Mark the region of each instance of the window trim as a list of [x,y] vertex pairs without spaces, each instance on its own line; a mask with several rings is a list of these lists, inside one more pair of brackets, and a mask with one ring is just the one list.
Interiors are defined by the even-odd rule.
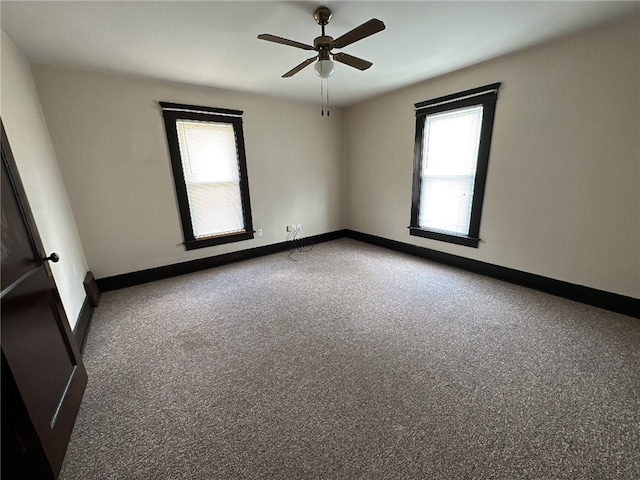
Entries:
[[[163,113],[170,157],[185,246],[186,250],[190,250],[240,241],[254,239],[254,234],[250,203],[249,189],[243,131],[242,111],[207,107],[202,107],[165,102],[159,102]],[[193,229],[188,198],[186,181],[184,175],[177,130],[177,120],[191,120],[224,123],[232,125],[234,130],[240,174],[240,186],[241,204],[244,222],[244,232],[223,234],[196,239]]]
[[[414,153],[411,217],[409,229],[409,234],[426,238],[477,248],[480,242],[479,231],[486,181],[497,97],[497,93],[501,83],[492,84],[415,104],[416,112],[416,123]],[[421,178],[422,156],[424,148],[424,129],[426,116],[476,105],[482,105],[483,111],[473,196],[468,236],[419,226],[418,221],[422,182]]]

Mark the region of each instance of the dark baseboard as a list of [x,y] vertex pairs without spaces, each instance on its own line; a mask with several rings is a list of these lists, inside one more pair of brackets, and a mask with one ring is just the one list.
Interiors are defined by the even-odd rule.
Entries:
[[73,333],[81,355],[83,353],[89,330],[94,310],[94,307],[91,302],[89,297],[86,297],[78,317]]
[[294,248],[331,241],[346,236],[345,230],[340,230],[294,240],[267,245],[205,258],[169,265],[103,278],[96,280],[100,292],[110,291],[194,272],[231,263],[290,250]]
[[367,243],[420,257],[456,267],[515,284],[523,286],[579,302],[637,318],[640,318],[640,299],[604,291],[513,269],[441,252],[418,246],[346,229],[345,235],[350,238]]
[[530,273],[475,260],[377,236],[349,230],[341,230],[295,240],[268,245],[210,257],[99,279],[96,284],[102,292],[124,288],[231,263],[289,250],[293,248],[325,242],[345,237],[456,267],[586,304],[634,317],[640,318],[640,299],[625,296]]

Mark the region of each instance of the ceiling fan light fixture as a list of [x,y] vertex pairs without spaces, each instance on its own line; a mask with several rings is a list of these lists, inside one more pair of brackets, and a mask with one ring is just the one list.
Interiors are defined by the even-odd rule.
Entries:
[[324,79],[328,78],[334,73],[335,65],[332,60],[318,60],[314,66],[315,74]]
[[314,72],[322,79],[320,89],[322,104],[321,113],[324,117],[325,96],[326,91],[327,118],[329,114],[329,87],[327,79],[334,73],[335,64],[331,57],[336,61],[362,71],[371,67],[372,63],[368,61],[342,52],[332,53],[333,48],[341,49],[358,41],[384,30],[385,26],[383,22],[374,18],[356,27],[334,40],[331,36],[326,35],[325,28],[332,16],[331,10],[324,6],[317,8],[313,15],[317,24],[321,26],[321,35],[313,39],[313,46],[303,43],[270,34],[258,34],[259,39],[294,47],[304,50],[316,51],[319,55],[307,59],[281,76],[288,79],[315,61]]

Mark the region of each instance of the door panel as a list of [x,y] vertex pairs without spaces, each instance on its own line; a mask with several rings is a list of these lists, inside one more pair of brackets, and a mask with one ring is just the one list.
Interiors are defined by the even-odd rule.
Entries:
[[67,319],[60,318],[49,285],[49,279],[43,269],[37,269],[16,287],[2,302],[2,348],[15,375],[27,377],[29,381],[22,386],[21,393],[26,404],[38,405],[37,410],[29,409],[39,415],[39,420],[44,424],[54,424],[56,411],[76,364],[73,354],[58,326]]
[[74,338],[71,332],[56,286],[44,257],[44,251],[4,131],[2,127],[2,280],[1,303],[2,397],[2,478],[30,478],[36,471],[38,478],[55,478],[59,473],[87,381],[87,376]]

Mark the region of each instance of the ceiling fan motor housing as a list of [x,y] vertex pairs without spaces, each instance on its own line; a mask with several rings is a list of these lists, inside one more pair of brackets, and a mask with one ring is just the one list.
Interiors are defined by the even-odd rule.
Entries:
[[333,37],[329,36],[323,36],[325,35],[314,38],[314,46],[315,50],[319,52],[319,60],[329,60],[329,53],[332,48]]

